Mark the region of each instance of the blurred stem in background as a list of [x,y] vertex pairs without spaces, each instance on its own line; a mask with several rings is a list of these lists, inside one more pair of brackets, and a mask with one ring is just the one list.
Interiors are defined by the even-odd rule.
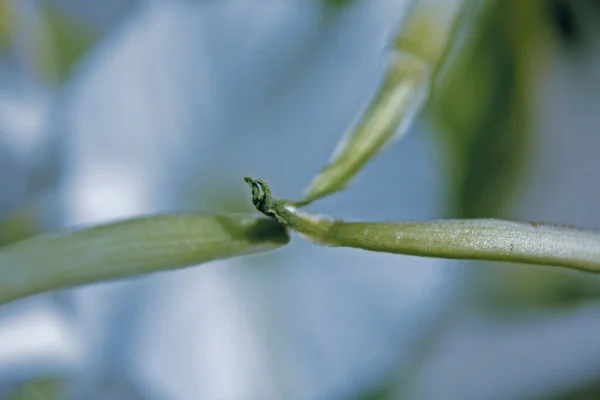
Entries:
[[13,26],[13,11],[10,2],[4,0],[0,2],[0,51],[4,52],[8,51],[11,45],[11,41]]
[[29,65],[26,66],[32,78],[36,78],[47,84],[56,85],[64,82],[76,60],[97,40],[98,35],[92,28],[79,21],[67,11],[47,2],[37,2],[26,0],[2,0],[0,4],[0,51],[12,53]]
[[[67,11],[49,2],[40,2],[13,0],[0,0],[0,57],[17,66],[19,73],[25,75],[22,79],[36,83],[52,95],[67,78],[72,67],[82,54],[96,42],[99,36],[94,29],[77,19]],[[0,246],[40,233],[38,217],[30,198],[23,201],[7,214],[0,215]],[[21,160],[24,165],[38,166],[41,160]],[[43,157],[39,152],[32,152],[32,157]],[[34,182],[46,186],[47,182]],[[44,166],[45,171],[53,169]],[[55,177],[42,176],[43,179]],[[50,146],[56,146],[53,141]],[[10,191],[10,187],[3,189]]]
[[68,76],[72,67],[79,58],[86,51],[97,41],[99,37],[98,33],[91,27],[81,22],[68,12],[53,5],[45,2],[41,7],[41,11],[49,38],[51,49],[51,54],[47,51],[42,51],[42,56],[40,61],[42,68],[42,73],[49,81],[57,83],[63,83]]
[[[558,34],[572,45],[581,37],[570,4],[561,0],[545,1],[494,0],[481,3],[478,15],[468,34],[441,80],[431,102],[429,111],[440,127],[439,136],[450,160],[447,178],[450,199],[448,213],[456,218],[511,217],[511,207],[518,202],[520,184],[530,171],[525,170],[526,158],[535,151],[532,134],[536,127],[531,115],[535,97],[540,90],[538,77],[544,74],[547,68],[546,60],[555,43],[554,39]],[[597,276],[582,277],[569,271],[533,268],[524,268],[520,265],[504,265],[500,268],[479,269],[476,262],[470,264],[468,271],[472,300],[479,307],[505,310],[536,306],[563,306],[600,295]]]
[[535,54],[539,54],[541,38],[540,2],[500,1],[496,0],[483,2],[468,0],[475,19],[463,25],[457,45],[450,57],[449,66],[441,75],[429,108],[430,114],[438,124],[439,138],[448,155],[449,165],[446,181],[450,195],[449,212],[453,218],[478,218],[503,217],[515,193],[517,184],[523,173],[523,160],[526,154],[530,129],[530,114],[531,100],[527,95],[533,91],[531,75],[532,68],[542,69],[543,65],[535,65]]
[[45,379],[41,379],[30,381],[18,386],[10,392],[7,396],[3,397],[4,400],[63,400],[67,398],[66,388],[65,387],[60,380],[49,378]]

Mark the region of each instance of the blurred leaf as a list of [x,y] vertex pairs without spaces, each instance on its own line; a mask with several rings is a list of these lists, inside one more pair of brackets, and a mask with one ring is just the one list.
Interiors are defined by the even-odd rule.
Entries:
[[26,207],[10,213],[2,222],[0,225],[0,247],[32,236],[37,233],[39,228],[36,222],[36,218]]
[[475,270],[472,276],[470,296],[478,308],[490,308],[501,312],[521,311],[526,307],[549,307],[554,308],[578,306],[583,303],[597,299],[600,293],[600,277],[587,275],[583,276],[574,272],[558,269],[536,268],[525,268],[521,265],[509,264],[503,264],[493,268],[487,268],[483,271],[477,271],[482,266],[472,266]]
[[41,61],[45,75],[53,81],[60,83],[65,80],[68,76],[72,67],[82,54],[90,48],[97,40],[99,35],[93,28],[79,21],[75,17],[64,10],[55,6],[47,2],[43,2],[42,11],[46,25],[46,30],[49,37],[47,41],[50,47],[42,49]]
[[[38,26],[32,26],[27,28],[33,33],[32,38],[33,43],[28,44],[30,50],[36,63],[36,67],[40,74],[48,81],[52,83],[61,83],[67,78],[72,67],[79,57],[97,41],[99,35],[94,29],[81,22],[77,18],[66,11],[48,2],[43,2],[40,6],[42,17],[42,23]],[[0,50],[9,51],[13,45],[12,38],[16,18],[15,13],[19,10],[14,10],[9,1],[0,0]]]
[[5,51],[9,49],[11,44],[12,38],[11,39],[12,32],[13,16],[13,12],[11,8],[11,4],[5,0],[1,0],[0,3],[0,51]]
[[24,383],[18,387],[7,396],[0,400],[63,400],[67,398],[64,382],[56,379],[37,379],[39,380],[34,380]]
[[593,0],[578,1],[562,0],[554,0],[544,2],[543,10],[547,15],[549,29],[552,34],[564,48],[570,50],[569,56],[576,57],[587,53],[595,48],[597,44],[597,39],[599,35],[596,27],[600,25],[600,2]]
[[579,384],[579,387],[574,388],[569,391],[563,391],[556,393],[549,398],[543,400],[596,400],[600,398],[600,379],[596,378],[595,380],[584,382]]
[[561,38],[569,45],[576,44],[580,42],[582,34],[581,29],[576,20],[576,16],[574,14],[574,5],[572,1],[557,0],[548,1],[548,7],[551,19],[553,19],[553,27]]
[[[540,0],[524,2],[517,0],[506,1],[494,0],[480,10],[475,21],[441,80],[430,106],[440,125],[444,147],[450,155],[451,166],[448,170],[448,179],[451,196],[450,215],[463,218],[500,217],[505,214],[516,192],[520,178],[528,172],[523,169],[529,148],[531,93],[535,91],[531,78],[545,67],[539,63],[540,48],[549,43],[549,28],[553,27],[552,13],[548,12],[548,3]],[[551,307],[571,305],[599,296],[600,279],[595,276],[582,277],[564,270],[553,270],[502,264],[502,268],[481,268],[475,264],[470,271],[473,300],[478,306],[508,309],[545,306]]]
[[449,152],[451,161],[447,179],[451,196],[450,214],[459,218],[495,217],[500,215],[509,203],[515,184],[521,175],[529,131],[528,104],[525,94],[528,89],[528,76],[523,76],[519,63],[527,61],[518,58],[522,53],[516,46],[527,46],[527,40],[514,41],[511,31],[515,29],[514,14],[520,5],[498,0],[490,2],[480,8],[474,25],[459,45],[458,54],[442,77],[430,105],[433,113],[440,125],[445,149]]
[[0,249],[0,304],[19,298],[42,292],[101,281],[117,279],[166,270],[196,265],[212,260],[262,252],[275,249],[288,243],[289,237],[287,230],[275,221],[248,214],[181,214],[177,215],[159,215],[128,220],[67,233],[38,236]]
[[347,6],[355,2],[357,0],[323,0],[324,4],[330,7],[338,8]]

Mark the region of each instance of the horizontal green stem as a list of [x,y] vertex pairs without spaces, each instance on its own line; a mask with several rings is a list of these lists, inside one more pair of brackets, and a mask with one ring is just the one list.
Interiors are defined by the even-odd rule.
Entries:
[[373,223],[353,222],[325,219],[302,212],[285,201],[274,199],[264,182],[247,178],[247,182],[253,187],[253,201],[258,210],[274,218],[314,241],[326,245],[358,248],[372,251],[440,258],[500,261],[559,266],[600,273],[600,232],[580,230],[570,226],[506,221],[493,219],[443,220],[419,222],[377,222]]
[[[314,238],[324,244],[360,248],[373,251],[442,258],[501,261],[569,267],[594,272],[600,272],[600,233],[591,231],[573,230],[559,226],[541,225],[492,219],[474,219],[470,220],[446,220],[418,222],[364,223],[334,222]],[[288,225],[293,228],[298,223]]]
[[244,214],[181,214],[143,217],[67,233],[39,236],[0,249],[0,304],[36,293],[100,281],[110,280],[195,265],[212,260],[271,250],[288,243],[289,235],[285,227],[270,219]]

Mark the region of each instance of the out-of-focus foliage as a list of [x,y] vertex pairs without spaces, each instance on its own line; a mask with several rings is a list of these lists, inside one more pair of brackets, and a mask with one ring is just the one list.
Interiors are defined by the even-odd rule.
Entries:
[[323,1],[327,6],[334,7],[334,8],[347,6],[351,4],[357,0],[323,0]]
[[6,217],[0,224],[0,247],[32,236],[38,232],[38,227],[36,223],[35,218],[32,213],[25,209],[20,209],[13,212]]
[[62,381],[56,379],[48,378],[46,379],[40,379],[29,381],[18,386],[6,397],[0,399],[1,400],[63,400],[68,398],[65,390],[65,386]]
[[555,394],[555,395],[545,400],[597,400],[600,396],[600,381],[596,380],[596,381],[582,386],[570,391]]
[[[480,10],[475,23],[469,30],[436,90],[431,109],[440,124],[444,146],[448,152],[451,166],[447,180],[451,194],[450,215],[462,218],[506,217],[512,202],[519,193],[519,181],[529,173],[524,168],[527,154],[536,150],[530,147],[532,94],[536,92],[534,78],[546,69],[541,56],[552,44],[552,31],[571,46],[581,37],[581,29],[577,27],[570,5],[562,1],[498,1],[490,2]],[[595,278],[558,270],[552,270],[503,264],[502,268],[484,268],[474,266],[472,286],[478,304],[511,309],[527,307],[568,305],[599,296],[598,284]]]
[[[574,306],[584,302],[592,300],[600,295],[598,277],[558,270],[543,268],[531,268],[520,265],[500,265],[492,267],[485,273],[474,271],[472,285],[475,298],[480,306],[488,306],[509,312],[512,310],[517,311],[533,307],[549,307],[553,308]],[[473,268],[481,268],[480,265]]]
[[[431,103],[431,110],[441,129],[444,148],[449,152],[450,166],[447,180],[451,195],[449,212],[452,216],[462,218],[493,217],[500,216],[507,206],[522,171],[529,129],[527,92],[530,84],[527,66],[527,48],[536,44],[539,21],[535,15],[537,2],[491,1],[480,7],[471,1],[471,11],[477,15],[474,21],[463,23],[464,36],[457,41],[458,49],[451,55],[448,69],[441,74],[441,79]],[[463,32],[458,31],[457,36],[463,36]]]
[[[70,70],[82,54],[96,42],[98,36],[92,27],[82,22],[65,10],[47,2],[40,2],[40,26],[32,26],[31,31],[34,35],[30,38],[34,43],[28,43],[28,51],[33,51],[34,71],[39,74],[45,83],[60,84],[68,78]],[[39,232],[30,204],[22,204],[4,219],[0,225],[0,245],[4,245],[33,235]],[[13,52],[15,25],[18,19],[17,13],[22,11],[13,2],[2,0],[0,4],[0,52]],[[52,167],[46,170],[53,171]]]
[[9,2],[5,1],[0,1],[0,50],[3,51],[7,50],[9,48],[11,40],[12,22],[12,11]]
[[68,76],[71,68],[81,55],[96,42],[98,35],[91,27],[79,21],[72,15],[66,11],[50,4],[45,3],[42,7],[42,12],[46,26],[46,30],[49,36],[49,43],[52,49],[42,49],[42,55],[43,73],[51,80],[55,82],[63,82]]
[[[67,11],[49,3],[45,2],[40,5],[41,19],[42,26],[31,27],[33,35],[30,39],[35,42],[29,44],[31,50],[35,52],[33,59],[37,62],[36,71],[41,74],[44,79],[52,83],[62,83],[68,76],[71,68],[80,56],[98,40],[98,35],[93,28],[86,24],[81,22]],[[10,51],[13,44],[15,22],[17,18],[18,8],[8,1],[0,1],[0,51]]]
[[593,26],[600,26],[600,2],[594,0],[582,1],[562,0],[544,1],[544,11],[548,16],[550,22],[550,26],[555,36],[559,38],[560,44],[571,50],[571,55],[575,56],[578,51],[585,50],[589,50],[589,46],[597,42],[597,31],[595,34]]

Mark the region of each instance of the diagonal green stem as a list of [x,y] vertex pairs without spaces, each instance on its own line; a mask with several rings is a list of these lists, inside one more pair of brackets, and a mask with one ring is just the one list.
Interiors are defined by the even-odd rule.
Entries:
[[492,219],[441,220],[419,222],[384,222],[366,223],[324,219],[298,210],[286,201],[274,199],[265,183],[261,181],[245,178],[253,189],[253,202],[257,209],[320,244],[358,248],[373,251],[439,258],[500,261],[558,266],[593,272],[600,272],[600,232],[577,229],[571,226],[507,221]]
[[180,214],[176,215],[159,215],[128,220],[68,233],[40,236],[11,245],[0,249],[0,304],[37,293],[78,285],[127,277],[190,266],[217,259],[271,250],[290,242],[286,228],[272,220],[244,214]]
[[345,189],[365,165],[387,147],[404,136],[420,113],[429,97],[440,70],[454,40],[459,21],[466,8],[462,0],[421,0],[412,2],[402,20],[399,29],[388,48],[387,65],[381,82],[355,125],[342,137],[327,164],[311,181],[302,200],[295,203],[298,208]]

